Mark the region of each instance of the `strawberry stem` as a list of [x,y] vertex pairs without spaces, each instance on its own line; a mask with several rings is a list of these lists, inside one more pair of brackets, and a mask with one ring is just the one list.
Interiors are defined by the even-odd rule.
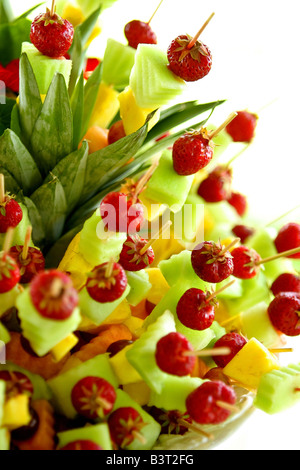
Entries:
[[236,238],[220,252],[218,256],[222,256],[223,255],[228,251],[234,246],[238,243],[240,242],[240,238],[236,237],[238,238]]
[[4,202],[5,200],[5,182],[4,175],[2,174],[0,174],[0,204]]
[[150,18],[147,24],[149,25],[155,15],[163,2],[163,0],[161,0],[154,12]]
[[255,262],[254,265],[258,266],[266,263],[283,257],[287,257],[292,255],[297,254],[300,252],[300,247],[298,247],[293,249],[285,251],[269,257]]
[[200,36],[211,20],[215,14],[214,11],[205,22],[197,33],[187,46],[187,49],[191,49],[197,41]]
[[216,129],[210,133],[209,134],[209,139],[211,140],[219,134],[237,115],[237,112],[232,112],[224,122]]
[[207,303],[211,301],[214,298],[220,293],[222,292],[235,283],[235,280],[233,280],[226,284],[216,291],[212,293],[211,294],[206,300]]
[[140,251],[140,255],[144,255],[153,243],[159,239],[163,234],[172,224],[171,220],[170,222],[169,220],[164,226],[159,229],[156,233],[148,242]]
[[25,260],[26,260],[28,255],[29,247],[30,242],[32,233],[32,228],[30,225],[27,229],[26,233],[25,240],[22,252],[22,259]]

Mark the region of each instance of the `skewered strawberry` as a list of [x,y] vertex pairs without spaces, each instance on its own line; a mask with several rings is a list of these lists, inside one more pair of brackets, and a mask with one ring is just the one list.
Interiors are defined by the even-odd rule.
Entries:
[[239,225],[234,226],[232,230],[232,232],[236,237],[240,238],[241,242],[242,243],[243,243],[251,236],[255,233],[255,229],[251,227],[245,226],[247,225],[243,225],[237,224]]
[[186,412],[181,412],[177,410],[166,411],[152,406],[148,412],[153,416],[155,420],[159,422],[162,427],[162,434],[169,434],[184,435],[188,431],[188,427],[192,424],[192,420]]
[[121,265],[112,261],[95,267],[91,273],[90,273],[86,284],[87,290],[91,298],[96,301],[101,303],[112,302],[121,297],[127,286],[127,279],[125,271]]
[[247,210],[248,205],[246,196],[240,193],[236,192],[232,192],[230,197],[227,200],[230,205],[235,208],[236,211],[241,217],[244,216]]
[[213,144],[209,137],[206,129],[201,129],[199,132],[195,131],[188,132],[175,141],[172,154],[174,170],[180,175],[190,175],[196,173],[208,165],[213,156]]
[[282,292],[275,297],[270,304],[268,308],[268,313],[273,326],[284,334],[288,336],[296,336],[300,335],[300,294],[292,292]]
[[271,286],[271,290],[274,296],[275,296],[282,292],[295,292],[299,294],[300,294],[300,276],[292,273],[282,273],[282,274],[278,276],[272,284]]
[[213,170],[200,184],[198,190],[198,195],[202,197],[205,201],[211,203],[223,201],[229,199],[231,195],[232,173],[231,169],[227,165],[222,166],[220,165]]
[[126,241],[123,246],[120,256],[119,262],[125,270],[130,271],[139,271],[148,267],[154,260],[154,252],[151,246],[147,248],[148,240],[144,239],[140,237],[136,234],[137,235],[129,235]]
[[6,371],[2,370],[4,371],[0,371],[0,380],[6,381],[6,396],[11,397],[20,394],[26,394],[31,397],[33,395],[34,389],[33,385],[30,379],[24,374],[20,372],[16,371]]
[[185,336],[177,332],[173,332],[166,335],[159,340],[156,347],[155,357],[158,367],[165,372],[173,375],[182,376],[190,375],[195,366],[196,360],[196,356],[188,356],[184,354],[188,351],[193,351],[193,347],[185,337]]
[[79,414],[84,416],[89,419],[103,418],[110,413],[113,408],[116,398],[116,393],[114,388],[107,380],[97,377],[89,376],[82,379],[72,388],[71,399],[74,407]]
[[19,268],[17,264],[14,259],[5,252],[1,252],[0,255],[0,294],[8,292],[14,288],[19,282],[21,277]]
[[108,135],[108,143],[109,145],[117,141],[126,136],[126,134],[124,128],[123,121],[121,120],[119,120],[110,127]]
[[44,271],[37,274],[32,281],[30,285],[30,294],[32,303],[41,316],[55,320],[64,320],[70,317],[78,303],[78,295],[77,291],[73,286],[71,279],[67,274],[54,269],[52,270]]
[[143,441],[145,440],[143,435],[140,432],[146,424],[143,420],[138,411],[131,407],[121,407],[116,410],[109,416],[108,421],[111,437],[114,443],[124,450],[127,447],[136,439]]
[[228,347],[231,351],[231,353],[223,356],[222,355],[214,356],[214,360],[217,366],[224,368],[242,348],[246,344],[247,340],[239,334],[234,332],[226,334],[216,341],[214,348]]
[[134,233],[140,230],[144,217],[144,212],[142,204],[139,202],[133,201],[130,197],[123,193],[113,192],[105,196],[100,205],[100,212],[105,226],[109,231],[130,233]]
[[51,11],[47,9],[46,13],[38,15],[33,21],[31,26],[30,39],[36,48],[44,55],[56,58],[63,57],[67,53],[71,46],[73,41],[74,31],[72,24],[55,13],[55,1],[53,1]]
[[4,175],[0,173],[0,233],[6,233],[9,228],[16,228],[21,221],[23,217],[23,212],[20,206],[16,200],[8,194],[5,191]]
[[[288,250],[299,247],[300,249],[300,224],[296,223],[288,223],[282,227],[279,231],[277,236],[274,242],[278,253],[281,253]],[[289,257],[291,258],[300,259],[300,252]]]
[[128,42],[128,45],[137,50],[138,45],[142,43],[145,44],[157,44],[157,37],[155,33],[149,24],[142,21],[137,20],[133,20],[126,24],[124,31],[125,36]]
[[208,301],[210,294],[206,293],[199,289],[191,288],[185,292],[178,302],[176,309],[177,315],[182,324],[189,328],[196,330],[204,330],[210,327],[214,320],[215,313],[214,308],[215,302],[213,299]]
[[211,369],[203,376],[203,379],[207,379],[213,381],[219,381],[223,382],[227,385],[230,385],[230,381],[228,377],[223,373],[223,369],[220,367],[215,367]]
[[260,266],[255,264],[262,259],[259,254],[253,249],[249,248],[243,245],[234,249],[231,254],[232,254],[234,267],[233,271],[233,275],[238,278],[243,279],[250,279],[255,277],[260,270]]
[[[210,241],[205,241],[196,246],[192,251],[191,260],[194,271],[200,278],[206,282],[213,283],[217,283],[221,282],[230,276],[233,272],[234,267],[233,263],[232,256],[227,247],[222,246],[221,243],[217,243]],[[237,239],[233,242],[237,243]]]
[[230,135],[234,142],[243,142],[247,143],[251,142],[254,137],[255,130],[257,123],[258,115],[254,114],[247,111],[239,111],[237,116],[226,128],[227,133]]

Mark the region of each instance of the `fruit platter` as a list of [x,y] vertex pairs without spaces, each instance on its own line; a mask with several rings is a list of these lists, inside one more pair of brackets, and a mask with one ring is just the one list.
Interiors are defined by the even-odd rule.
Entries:
[[188,89],[205,91],[215,60],[205,36],[214,23],[216,12],[200,18],[198,30],[171,36],[167,49],[160,45],[154,23],[167,0],[158,2],[148,21],[134,17],[123,25],[121,41],[112,32],[98,56],[94,44],[101,43],[101,18],[122,0],[53,0],[33,7],[16,17],[9,0],[0,1],[0,56],[0,450],[94,450],[117,451],[194,450],[211,449],[230,435],[257,409],[268,415],[279,414],[300,404],[300,358],[295,357],[293,345],[300,333],[300,224],[294,208],[272,220],[261,221],[252,209],[247,195],[237,189],[233,167],[253,147],[260,122],[259,112],[246,109],[229,109],[227,99],[183,99]]

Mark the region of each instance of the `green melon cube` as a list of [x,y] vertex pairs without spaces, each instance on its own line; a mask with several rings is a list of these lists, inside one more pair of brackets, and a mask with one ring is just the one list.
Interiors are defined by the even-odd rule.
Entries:
[[173,167],[171,151],[167,150],[162,153],[159,164],[149,181],[146,189],[144,192],[144,196],[152,201],[169,206],[170,210],[175,213],[181,210],[187,198],[194,179],[194,175],[186,176],[177,175]]
[[275,414],[293,406],[300,401],[300,364],[293,364],[278,370],[274,370],[262,376],[260,382],[254,402],[255,406],[265,412],[271,414]]
[[262,343],[265,347],[270,348],[275,347],[278,343],[280,338],[277,332],[273,326],[271,322],[267,311],[268,307],[268,303],[262,302],[255,305],[241,314],[242,330],[243,335],[250,339],[254,337]]
[[72,403],[71,396],[72,390],[79,380],[80,381],[83,377],[92,376],[103,378],[109,382],[113,387],[117,388],[119,384],[111,366],[107,354],[101,354],[63,373],[48,381],[48,384],[53,394],[53,400],[56,410],[71,419],[75,417],[77,413]]
[[179,240],[184,244],[192,244],[192,246],[195,246],[195,239],[203,241],[204,237],[204,216],[205,212],[203,204],[199,197],[195,195],[190,193],[187,198],[185,203],[180,211],[174,214],[171,211],[170,218],[173,224],[172,227],[174,231],[174,238]]
[[[5,344],[7,344],[10,340],[11,337],[10,336],[9,332],[1,322],[0,323],[0,355],[1,355],[1,342]],[[1,360],[1,356],[0,356],[0,360]]]
[[130,305],[135,306],[139,304],[146,297],[148,293],[151,289],[152,285],[149,281],[149,274],[144,270],[136,272],[132,272],[126,271],[129,287],[130,285],[130,291],[127,297],[127,301],[128,301]]
[[1,380],[0,381],[0,429],[2,425],[3,415],[3,408],[5,400],[5,395],[6,385],[5,381]]
[[6,428],[0,428],[0,451],[9,451],[10,449],[10,434]]
[[148,406],[154,406],[161,409],[168,410],[177,410],[182,412],[186,412],[186,399],[189,394],[203,383],[203,379],[196,377],[186,377],[170,376],[166,382],[165,382],[162,390],[159,394],[151,390]]
[[130,291],[130,287],[128,284],[125,290],[121,297],[116,300],[112,302],[100,303],[92,299],[89,294],[85,286],[80,292],[79,295],[79,300],[80,310],[82,314],[92,320],[96,325],[100,325],[118,306],[122,301],[126,298]]
[[[232,142],[232,138],[229,135],[224,129],[223,131],[219,132],[217,136],[213,138],[213,141],[215,145],[214,150],[214,164],[217,160],[224,152],[229,146]],[[210,131],[214,131],[217,127],[213,125],[207,125],[207,129]]]
[[216,291],[217,291],[227,284],[233,280],[235,280],[234,284],[233,284],[218,294],[217,298],[224,299],[228,298],[231,299],[235,298],[239,298],[241,297],[243,293],[243,289],[242,280],[235,278],[232,276],[231,276],[220,283],[216,284],[215,292]]
[[100,424],[92,425],[76,429],[74,429],[58,433],[57,436],[59,441],[58,448],[62,448],[71,443],[78,440],[87,440],[92,442],[100,446],[104,450],[108,451],[112,450],[112,441],[111,443],[109,428],[107,423],[102,423]]
[[107,262],[113,258],[118,259],[124,243],[127,237],[126,233],[121,233],[105,232],[99,208],[85,223],[81,232],[80,233],[80,237],[79,248],[80,252],[89,264],[90,263],[93,267]]
[[16,305],[16,303],[17,299],[21,292],[20,287],[21,286],[17,285],[15,287],[8,292],[3,294],[0,294],[0,317],[7,311]]
[[157,421],[150,415],[130,397],[127,393],[122,390],[117,390],[117,398],[114,407],[113,411],[119,408],[124,407],[132,407],[140,414],[142,419],[147,425],[142,428],[140,432],[147,442],[141,443],[138,439],[134,439],[134,441],[126,448],[129,450],[150,450],[153,446],[159,436],[161,429],[161,427]]
[[136,50],[113,39],[108,38],[107,43],[102,63],[102,79],[107,85],[111,85],[118,89],[122,89],[128,86],[131,70],[134,64],[135,58]]
[[81,319],[79,308],[75,308],[71,316],[65,320],[52,320],[44,317],[38,313],[31,300],[29,289],[27,287],[18,297],[16,303],[18,310],[18,314],[20,319],[24,337],[29,341],[32,348],[38,356],[42,356],[46,354],[55,346],[68,336],[70,333],[74,332],[80,323]]
[[163,275],[167,282],[171,287],[181,281],[190,283],[192,287],[196,287],[203,290],[211,288],[211,284],[205,282],[200,279],[196,274],[192,266],[191,259],[191,251],[187,250],[184,250],[178,254],[172,255],[168,260],[163,260],[159,263],[159,267]]
[[59,59],[55,59],[44,55],[39,52],[34,45],[28,42],[22,42],[22,53],[26,53],[36,78],[39,89],[41,95],[46,95],[55,74],[58,73],[62,74],[65,80],[67,88],[69,83],[71,73],[72,65],[72,61],[64,58]]
[[155,109],[167,104],[182,93],[186,86],[185,82],[170,71],[168,67],[168,61],[166,53],[159,49],[158,45],[143,44],[139,44],[136,52],[135,61],[130,77],[130,84],[136,99],[138,105],[142,108]]
[[51,399],[52,395],[51,391],[46,382],[40,375],[33,373],[9,361],[5,364],[0,364],[0,371],[20,372],[27,376],[31,382],[33,386],[33,394],[32,398],[34,401],[42,399],[49,400]]

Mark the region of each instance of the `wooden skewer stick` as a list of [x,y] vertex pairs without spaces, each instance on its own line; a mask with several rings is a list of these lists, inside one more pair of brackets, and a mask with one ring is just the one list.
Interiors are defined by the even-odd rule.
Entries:
[[55,0],[52,0],[52,4],[50,14],[51,17],[54,16],[55,12]]
[[235,406],[233,405],[223,401],[219,400],[215,403],[220,407],[226,410],[233,412],[237,412],[240,410]]
[[240,238],[235,238],[230,244],[225,247],[224,248],[219,254],[218,256],[222,256],[224,254],[232,248],[238,243],[240,242]]
[[231,354],[231,349],[228,347],[219,347],[221,348],[202,349],[204,350],[194,351],[186,351],[181,354],[184,356],[195,356],[200,357],[219,356],[227,355]]
[[215,15],[214,11],[205,22],[200,29],[193,38],[190,42],[187,47],[187,49],[191,49],[197,41],[200,36],[204,30],[210,22],[214,15]]
[[226,284],[216,291],[212,293],[211,294],[206,300],[206,302],[208,302],[214,298],[219,294],[235,283],[235,279],[233,279],[233,280]]
[[300,247],[298,247],[296,248],[282,252],[264,259],[256,261],[254,264],[258,266],[277,259],[284,257],[288,257],[288,256],[296,254],[300,252]]
[[200,428],[195,424],[193,423],[188,423],[190,422],[183,420],[185,419],[178,419],[177,422],[180,425],[187,428],[187,429],[195,432],[205,436],[206,437],[211,440],[215,438],[214,437],[212,434],[208,433]]
[[211,140],[219,134],[237,115],[237,112],[232,112],[224,122],[218,128],[213,131],[209,133],[208,138],[209,136],[209,140]]
[[108,262],[106,267],[105,274],[105,278],[109,278],[111,275],[113,270],[114,262],[115,262],[113,258],[111,258]]
[[147,171],[140,179],[137,183],[134,194],[133,199],[133,204],[135,203],[139,195],[143,190],[157,167],[159,162],[159,160],[158,160],[152,164]]
[[163,2],[163,0],[161,0],[157,7],[156,8],[154,12],[150,18],[147,24],[149,25],[155,15]]
[[143,444],[145,444],[147,441],[145,437],[140,433],[137,431],[133,430],[132,433],[133,436]]
[[140,255],[141,255],[145,254],[152,244],[159,239],[162,235],[172,224],[171,220],[170,222],[169,220],[155,235],[152,239],[150,239],[146,245],[140,250]]
[[220,321],[220,326],[224,326],[231,323],[232,322],[233,322],[241,317],[241,313],[238,314],[225,320],[221,322]]
[[0,174],[0,204],[4,202],[5,200],[5,182],[4,175],[2,174]]
[[248,148],[250,145],[250,143],[249,143],[245,145],[243,149],[242,149],[235,155],[225,164],[226,168],[229,168],[235,160],[239,158]]
[[292,213],[296,210],[300,208],[300,204],[299,204],[285,213],[281,215],[267,224],[266,225],[265,227],[269,227],[278,222],[285,217]]
[[26,233],[25,240],[22,252],[22,259],[25,260],[26,260],[28,256],[29,246],[31,238],[32,232],[32,228],[30,225],[27,229]]
[[62,290],[62,280],[59,278],[55,278],[51,284],[50,291],[50,296],[53,298],[58,298]]
[[294,351],[293,348],[272,348],[268,350],[270,351],[269,352],[273,354],[284,353],[288,352],[292,352]]
[[9,251],[12,245],[14,233],[14,229],[10,227],[7,231],[6,234],[3,246],[3,250],[2,250],[4,254],[7,254]]

